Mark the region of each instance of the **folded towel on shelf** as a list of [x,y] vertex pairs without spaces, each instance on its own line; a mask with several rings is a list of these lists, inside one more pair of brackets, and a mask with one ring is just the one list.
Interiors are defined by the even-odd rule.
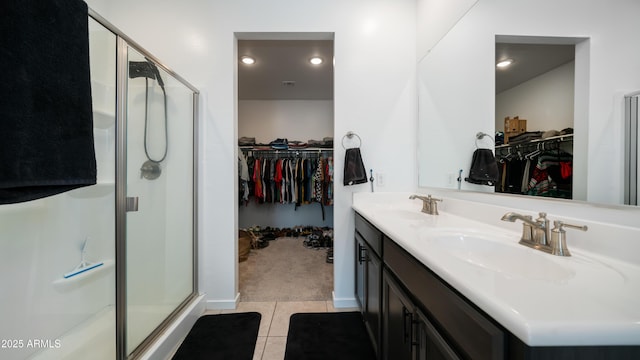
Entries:
[[368,180],[366,175],[366,171],[364,166],[359,148],[350,148],[346,149],[344,169],[344,178],[343,183],[345,186],[365,183],[369,181]]
[[469,177],[465,178],[465,181],[475,184],[483,185],[494,186],[499,177],[498,169],[495,158],[491,149],[476,149],[473,154]]
[[93,126],[89,64],[88,7],[83,1],[77,0],[20,1],[10,0],[0,7],[0,33],[4,34],[0,48],[0,67],[6,72],[0,87],[0,191],[0,204],[23,202],[49,196],[80,187],[95,184],[97,175],[93,134]]

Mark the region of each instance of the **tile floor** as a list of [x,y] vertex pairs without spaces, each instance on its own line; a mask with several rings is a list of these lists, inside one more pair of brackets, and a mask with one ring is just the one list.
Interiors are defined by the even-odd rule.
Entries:
[[214,314],[244,312],[259,312],[262,316],[255,350],[253,360],[283,360],[284,358],[290,316],[295,313],[310,312],[328,312],[359,311],[355,308],[345,308],[337,309],[333,307],[332,301],[274,301],[272,302],[240,302],[238,306],[235,310],[209,310],[204,314]]

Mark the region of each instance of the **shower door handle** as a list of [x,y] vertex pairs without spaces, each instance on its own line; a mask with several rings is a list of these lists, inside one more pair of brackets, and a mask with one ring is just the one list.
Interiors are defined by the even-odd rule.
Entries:
[[137,197],[126,197],[126,212],[137,212],[138,210],[138,202],[139,198]]

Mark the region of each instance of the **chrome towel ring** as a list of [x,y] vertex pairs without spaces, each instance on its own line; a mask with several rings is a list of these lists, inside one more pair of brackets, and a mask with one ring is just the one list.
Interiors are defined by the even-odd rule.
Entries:
[[356,137],[358,141],[358,145],[354,147],[358,148],[361,146],[362,142],[361,138],[355,133],[351,131],[349,131],[343,136],[341,142],[342,146],[346,151],[347,147],[345,145],[345,138],[347,138],[350,140],[352,140],[354,136]]

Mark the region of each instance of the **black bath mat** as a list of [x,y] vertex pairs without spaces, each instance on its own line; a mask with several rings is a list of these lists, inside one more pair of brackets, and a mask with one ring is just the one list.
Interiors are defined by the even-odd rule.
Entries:
[[258,334],[261,316],[258,312],[243,313],[212,315],[206,315],[199,318],[174,356],[172,360],[222,359],[241,360],[252,360]]
[[359,312],[344,312],[340,313],[300,313],[291,315],[286,347],[285,360],[342,360],[368,360],[375,359],[375,354],[364,324],[362,316]]

